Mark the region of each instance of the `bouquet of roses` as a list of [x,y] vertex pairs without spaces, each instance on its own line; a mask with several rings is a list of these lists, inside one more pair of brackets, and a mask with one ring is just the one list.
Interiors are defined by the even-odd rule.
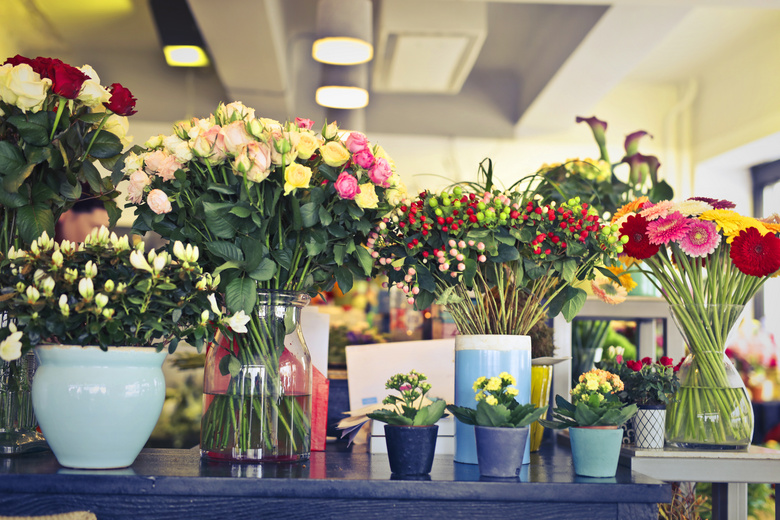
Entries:
[[596,264],[607,262],[623,249],[615,227],[601,222],[597,210],[575,197],[560,204],[546,203],[528,192],[492,190],[492,164],[488,161],[488,167],[480,166],[487,179],[486,186],[455,186],[438,194],[424,191],[413,200],[407,199],[380,223],[368,242],[378,270],[387,274],[389,281],[408,294],[408,301],[422,310],[435,301],[446,306],[453,317],[461,334],[495,334],[524,335],[547,314],[554,316],[560,312],[570,321],[585,303],[586,292],[574,285],[579,281],[591,277]]
[[[314,131],[312,120],[298,118],[284,123],[255,116],[254,110],[236,102],[219,106],[212,116],[175,125],[173,135],[152,137],[143,149],[132,150],[125,159],[129,199],[136,212],[135,232],[155,231],[166,239],[188,241],[200,246],[203,266],[221,275],[220,293],[230,313],[242,310],[250,317],[249,334],[234,339],[233,344],[219,343],[224,356],[219,364],[223,376],[231,375],[227,393],[210,396],[204,411],[202,450],[224,453],[246,460],[251,452],[277,455],[278,448],[270,433],[278,421],[279,429],[295,439],[293,458],[308,456],[308,406],[295,401],[287,416],[274,399],[259,398],[281,388],[279,364],[286,349],[282,340],[295,321],[257,310],[276,297],[258,299],[258,291],[314,293],[331,289],[336,281],[344,293],[351,289],[354,276],[369,277],[374,262],[363,244],[379,221],[406,193],[390,159],[379,145],[373,145],[359,132],[341,132],[335,123],[324,125],[320,135]],[[254,393],[245,388],[240,367],[264,366],[266,383]]]
[[[621,237],[626,240],[624,252],[629,261],[640,262],[665,298],[692,354],[684,362],[679,372],[681,383],[679,397],[667,411],[667,437],[672,443],[744,446],[749,444],[752,432],[752,413],[743,388],[734,387],[734,376],[723,362],[726,339],[745,305],[765,282],[780,270],[780,225],[741,215],[731,209],[735,206],[728,201],[695,197],[681,202],[665,201],[653,203],[645,198],[636,199],[619,210],[613,220],[620,227]],[[696,422],[690,418],[704,414],[710,419]]]
[[[45,231],[53,237],[54,226],[60,215],[82,197],[82,186],[88,186],[92,196],[101,199],[113,224],[121,213],[113,199],[118,195],[114,187],[121,178],[121,163],[114,169],[126,142],[127,116],[135,114],[135,99],[129,91],[117,82],[105,88],[93,68],[87,65],[77,68],[53,58],[40,57],[32,59],[17,55],[0,66],[0,206],[3,224],[0,233],[0,251],[7,252],[11,246],[22,247],[28,245]],[[102,178],[95,162],[112,171],[112,179]]]

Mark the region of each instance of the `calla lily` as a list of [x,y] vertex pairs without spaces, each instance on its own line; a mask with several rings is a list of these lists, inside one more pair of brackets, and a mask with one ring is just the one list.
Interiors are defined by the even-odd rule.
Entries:
[[654,186],[658,180],[657,172],[660,164],[656,156],[648,156],[638,153],[636,153],[630,156],[624,157],[622,162],[626,163],[630,166],[629,183],[634,186],[639,185],[644,185],[649,178]]
[[624,146],[626,151],[625,155],[630,157],[638,152],[639,140],[646,135],[652,137],[648,132],[644,131],[637,131],[627,136],[625,140]]
[[591,127],[594,138],[598,144],[601,156],[600,159],[609,162],[608,153],[606,147],[606,143],[605,132],[607,128],[607,122],[598,119],[594,116],[587,118],[577,116],[576,119],[576,123],[585,122]]

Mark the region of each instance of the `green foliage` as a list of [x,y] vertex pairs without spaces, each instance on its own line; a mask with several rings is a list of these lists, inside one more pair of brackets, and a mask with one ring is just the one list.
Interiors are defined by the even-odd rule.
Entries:
[[425,382],[428,378],[424,375],[413,370],[408,374],[396,374],[386,382],[386,388],[399,392],[400,396],[388,395],[383,401],[385,408],[366,414],[370,418],[393,425],[420,426],[434,425],[445,413],[446,402],[440,399],[434,400],[431,404],[425,405],[425,396],[431,388],[430,384]]
[[634,416],[638,408],[634,404],[625,406],[616,398],[599,401],[594,393],[587,402],[580,401],[575,405],[567,401],[560,395],[556,395],[556,406],[553,410],[552,420],[546,420],[540,419],[539,422],[542,426],[553,429],[562,429],[571,427],[594,426],[620,426]]

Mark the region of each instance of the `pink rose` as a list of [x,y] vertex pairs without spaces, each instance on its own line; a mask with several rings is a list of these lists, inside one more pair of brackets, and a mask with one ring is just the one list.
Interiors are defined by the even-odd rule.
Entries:
[[163,162],[168,155],[165,151],[161,150],[156,150],[145,155],[144,160],[144,165],[145,169],[148,174],[157,174],[161,167]]
[[140,170],[137,170],[129,176],[129,180],[131,184],[136,184],[143,188],[145,186],[151,184],[151,180],[146,173]]
[[161,162],[159,170],[155,173],[165,181],[173,180],[175,172],[183,167],[183,164],[177,160],[175,156],[169,155]]
[[295,123],[297,127],[304,129],[309,130],[313,127],[314,123],[314,121],[309,119],[296,117],[295,119]]
[[165,192],[159,189],[152,189],[147,196],[147,203],[152,210],[157,214],[164,214],[171,211],[172,207]]
[[358,181],[354,176],[345,171],[339,175],[339,176],[335,182],[334,187],[340,198],[344,199],[353,200],[359,192]]
[[143,185],[130,182],[127,189],[127,199],[133,204],[139,204],[143,201],[144,189]]
[[392,170],[387,160],[383,158],[377,158],[369,171],[369,177],[374,184],[384,187],[390,187],[388,180],[392,175]]
[[255,140],[247,131],[245,122],[242,119],[231,123],[226,126],[222,127],[221,131],[224,136],[224,142],[225,148],[229,154],[234,154],[243,146]]
[[351,132],[347,138],[345,144],[348,150],[354,154],[360,151],[368,148],[368,142],[365,136],[358,132]]
[[247,180],[254,182],[260,182],[267,178],[270,172],[271,166],[271,152],[270,148],[267,144],[253,141],[248,144],[239,151],[234,161],[234,168],[238,173],[246,176]]
[[354,163],[364,169],[370,168],[373,165],[375,158],[368,148],[355,152],[352,159]]

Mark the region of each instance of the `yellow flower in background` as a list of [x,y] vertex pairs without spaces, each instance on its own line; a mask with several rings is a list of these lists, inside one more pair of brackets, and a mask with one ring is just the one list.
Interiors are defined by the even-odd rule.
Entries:
[[481,376],[475,381],[473,385],[473,389],[475,392],[482,388],[482,387],[485,383],[487,378],[483,376]]
[[509,385],[515,385],[516,381],[514,377],[507,372],[503,372],[499,374],[499,378],[500,378],[506,383]]
[[490,395],[486,397],[485,401],[488,405],[495,406],[499,403],[498,402],[496,397],[492,395]]
[[637,284],[623,266],[608,266],[607,269],[615,275],[619,280],[622,287],[624,287],[627,292],[629,292],[637,286]]
[[505,392],[506,394],[507,395],[511,397],[515,397],[519,394],[519,390],[515,388],[507,388]]
[[756,228],[763,236],[770,232],[765,224],[754,218],[741,215],[735,211],[724,209],[715,209],[706,211],[698,217],[702,220],[714,221],[719,231],[723,231],[727,238],[727,243],[731,243],[736,236],[743,230],[752,227]]
[[497,377],[491,377],[486,386],[485,385],[485,390],[490,392],[495,391],[499,391],[501,388],[501,378]]

